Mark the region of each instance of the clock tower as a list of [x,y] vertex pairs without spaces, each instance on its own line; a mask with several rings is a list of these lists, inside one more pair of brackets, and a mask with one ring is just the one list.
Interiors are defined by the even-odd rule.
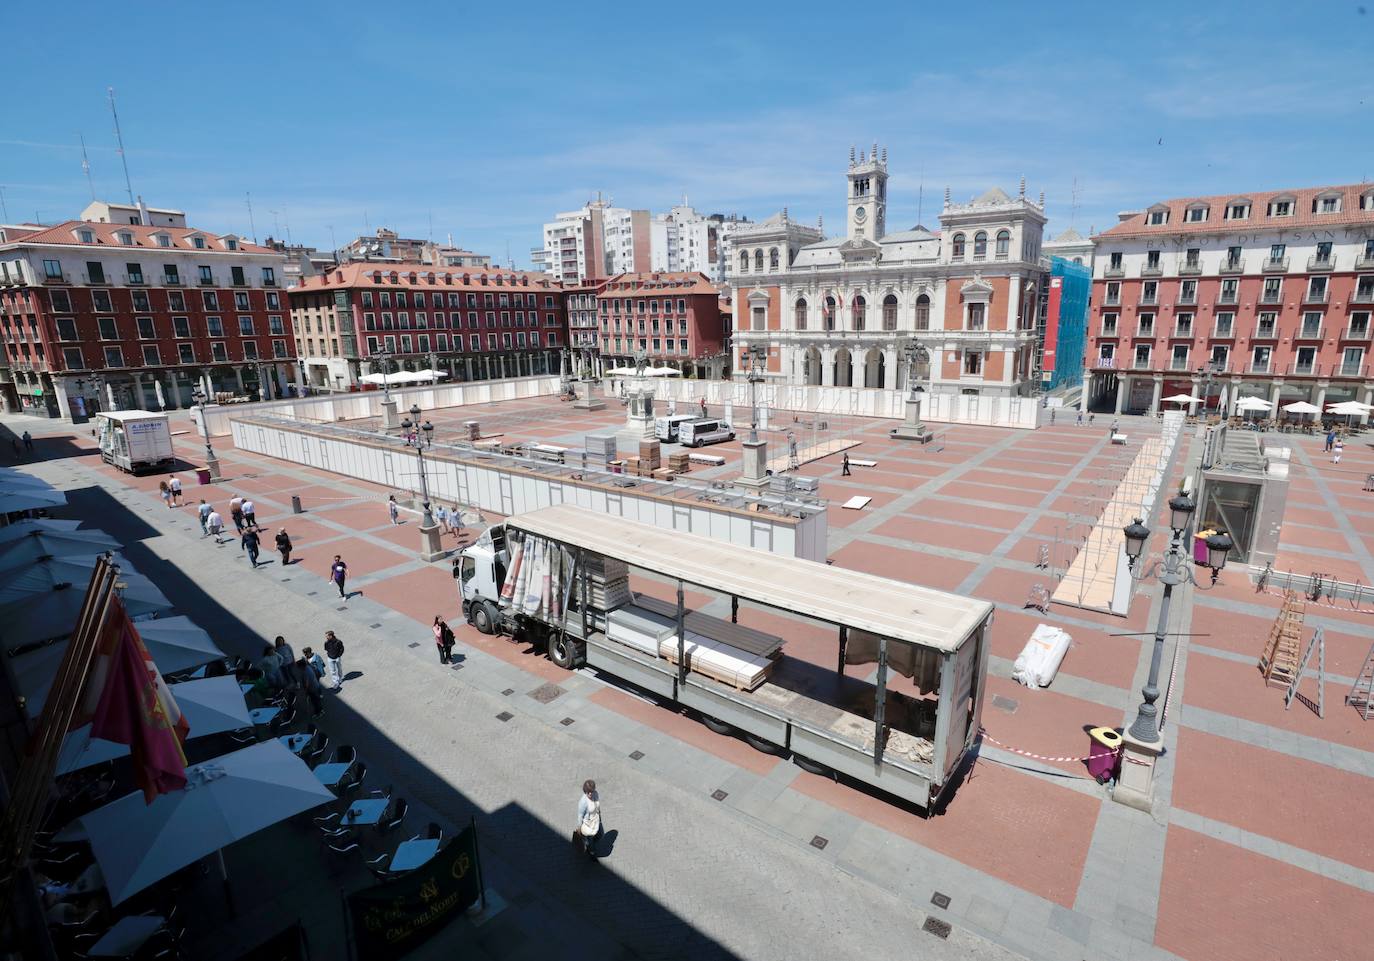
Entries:
[[862,151],[855,157],[855,149],[851,147],[849,162],[847,207],[848,215],[848,238],[853,239],[861,238],[875,242],[881,239],[885,232],[887,164],[886,151],[884,147],[880,158],[878,145],[874,142],[872,154],[867,156]]

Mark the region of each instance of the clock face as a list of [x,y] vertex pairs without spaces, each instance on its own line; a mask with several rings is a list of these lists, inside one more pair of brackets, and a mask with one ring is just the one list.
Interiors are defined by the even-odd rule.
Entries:
[[856,209],[855,214],[856,220],[861,222],[865,220],[867,215],[864,207],[861,206]]

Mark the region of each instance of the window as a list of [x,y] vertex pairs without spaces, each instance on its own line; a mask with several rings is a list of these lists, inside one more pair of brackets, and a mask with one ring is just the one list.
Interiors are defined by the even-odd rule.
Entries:
[[973,257],[978,260],[985,259],[987,248],[987,234],[983,231],[978,231],[974,238]]
[[1115,270],[1119,270],[1123,269],[1123,253],[1119,251],[1115,251],[1110,254],[1109,265],[1109,269]]
[[1154,335],[1154,323],[1155,315],[1152,313],[1141,313],[1138,318],[1138,336],[1150,337]]
[[1228,365],[1230,347],[1226,345],[1214,345],[1211,350],[1210,362],[1217,371],[1224,371]]
[[1252,372],[1264,373],[1268,373],[1272,352],[1272,348],[1265,346],[1258,346],[1253,348],[1252,355],[1252,364],[1251,368]]
[[216,316],[208,316],[206,319],[208,336],[216,337],[220,337],[224,336],[222,321],[220,317]]
[[236,265],[231,267],[231,282],[233,286],[244,286],[246,283],[244,273],[244,267]]
[[269,323],[269,333],[275,335],[280,335],[284,333],[283,319],[281,315],[269,315],[268,319]]
[[286,340],[272,340],[273,356],[277,358],[283,358],[287,357]]
[[1161,252],[1158,250],[1147,250],[1146,269],[1158,271],[1160,268],[1160,262]]
[[1194,315],[1191,313],[1178,313],[1175,319],[1175,337],[1191,337],[1193,332],[1193,325]]
[[1314,199],[1312,209],[1314,213],[1336,213],[1340,211],[1340,199],[1339,195],[1329,195]]
[[1153,304],[1157,302],[1158,298],[1158,282],[1154,281],[1146,281],[1141,284],[1140,304]]
[[983,368],[983,355],[981,351],[971,350],[966,350],[963,356],[963,374],[966,376],[981,376]]
[[1168,219],[1168,213],[1167,209],[1160,209],[1149,212],[1147,219],[1148,225],[1162,225],[1167,223]]
[[134,236],[132,232],[123,231],[118,233],[118,239],[121,244],[127,246],[132,246],[134,243]]
[[1261,312],[1258,317],[1255,337],[1269,339],[1276,337],[1277,331],[1277,312]]
[[248,340],[243,342],[242,346],[243,350],[243,355],[245,360],[253,360],[258,359],[259,355],[258,351],[258,347],[255,341]]
[[952,239],[951,255],[953,259],[963,259],[965,255],[965,235],[962,233],[956,233]]
[[799,298],[794,305],[794,327],[798,330],[805,330],[807,318],[807,305],[805,300]]
[[1187,248],[1185,252],[1185,265],[1188,267],[1198,267],[1200,263],[1200,248]]
[[1292,215],[1293,211],[1293,202],[1288,199],[1270,201],[1268,205],[1268,216],[1275,217],[1287,217]]
[[1119,315],[1116,313],[1104,313],[1102,327],[1102,336],[1116,336],[1118,332],[1118,327]]
[[60,261],[56,260],[49,260],[45,259],[43,262],[44,268],[44,275],[46,279],[54,279],[59,280],[63,279],[63,274],[61,268]]
[[1374,302],[1374,276],[1360,276],[1357,280],[1357,287],[1353,298],[1355,302],[1363,303]]
[[57,318],[55,323],[58,339],[62,341],[75,341],[79,339],[75,320],[71,318]]
[[1363,365],[1364,349],[1359,347],[1346,347],[1343,352],[1340,374],[1344,376],[1364,376]]
[[141,349],[143,365],[148,366],[159,366],[161,362],[158,347],[155,345],[143,345]]
[[85,369],[85,365],[81,349],[79,348],[63,348],[63,363],[66,370],[81,370]]
[[83,243],[94,243],[95,239],[93,231],[87,229],[83,229],[78,231],[79,240]]
[[254,334],[254,327],[252,315],[238,315],[239,331],[241,335],[250,336]]
[[927,294],[922,294],[917,297],[915,312],[915,329],[920,330],[929,330],[929,324],[930,300]]
[[174,331],[174,336],[178,338],[189,338],[191,335],[190,331],[189,318],[182,316],[177,316],[172,318]]
[[769,257],[769,269],[776,271],[779,267],[779,250],[775,247],[770,250]]
[[1099,366],[1103,366],[1108,367],[1113,366],[1115,355],[1115,344],[1109,343],[1099,344]]
[[[1368,336],[1370,328],[1370,316],[1369,312],[1357,312],[1350,315],[1350,335],[1360,337]],[[75,339],[73,338],[63,338],[66,339]]]
[[499,349],[498,339],[498,335],[494,333],[489,333],[487,336],[487,349],[492,351]]
[[[764,262],[763,252],[762,249],[757,249],[754,253],[754,267],[755,271],[762,271]],[[642,300],[640,303],[641,309],[643,305]]]
[[1307,302],[1325,302],[1327,298],[1327,282],[1328,278],[1324,276],[1310,277],[1306,298]]
[[103,284],[107,282],[104,273],[102,264],[98,262],[87,262],[87,280],[93,284]]
[[969,330],[980,331],[985,329],[986,311],[986,304],[981,303],[971,303],[967,305],[967,313],[965,329]]
[[241,311],[251,310],[249,298],[247,292],[241,291],[234,292],[235,309]]
[[999,231],[996,236],[996,243],[995,252],[997,259],[1007,259],[1009,255],[1009,249],[1011,237],[1010,231],[1004,229]]
[[205,239],[199,235],[192,238],[193,247],[197,249],[205,249]]
[[135,290],[131,292],[132,303],[134,311],[145,311],[151,311],[150,300],[147,292],[143,290]]
[[212,285],[214,282],[214,275],[211,267],[207,265],[200,265],[198,268],[198,280],[201,285]]
[[1192,223],[1206,222],[1209,208],[1203,205],[1189,207],[1185,213],[1185,222]]
[[1179,302],[1186,304],[1196,303],[1197,297],[1197,287],[1198,285],[1196,280],[1185,280],[1180,282]]
[[1189,349],[1188,345],[1179,344],[1172,347],[1172,353],[1170,361],[1170,369],[1176,371],[1188,369],[1188,359]]
[[193,364],[195,361],[193,345],[189,343],[180,343],[178,346],[178,362],[184,364]]
[[92,292],[92,300],[94,309],[99,312],[112,312],[113,308],[109,292],[105,290],[96,290]]
[[1227,205],[1225,213],[1225,219],[1230,220],[1243,220],[1248,218],[1250,206],[1248,202],[1233,202]]
[[857,331],[861,331],[865,329],[866,315],[866,299],[861,295],[857,295],[854,300],[852,306],[852,321],[853,329]]
[[103,352],[104,354],[104,365],[108,368],[120,368],[124,367],[124,360],[121,347],[106,347]]
[[1215,327],[1217,337],[1228,337],[1232,336],[1234,325],[1234,320],[1235,314],[1232,312],[1219,312],[1216,314]]
[[219,306],[217,292],[213,291],[202,291],[203,308],[206,310],[218,310]]
[[276,286],[275,270],[271,267],[261,267],[262,282],[263,286]]
[[228,355],[224,342],[211,342],[211,357],[213,361],[220,362],[228,362]]
[[1219,302],[1224,303],[1236,303],[1238,296],[1238,282],[1234,279],[1226,279],[1221,282],[1219,297]]
[[70,312],[71,308],[69,294],[65,289],[53,289],[50,293],[50,300],[52,308],[55,312]]
[[1278,303],[1281,299],[1281,295],[1282,279],[1271,277],[1265,279],[1264,284],[1263,291],[1261,295],[1261,302],[1268,303]]
[[163,234],[158,234],[156,237],[157,242],[160,247],[166,248],[171,246],[171,239],[169,235]]
[[144,280],[141,265],[136,263],[126,263],[126,270],[127,282],[130,284],[143,284]]
[[480,335],[470,335],[469,340],[469,345],[470,351],[476,352],[481,350],[481,340]]
[[171,264],[163,264],[164,278],[164,283],[171,285],[180,284],[178,266]]
[[1109,305],[1119,304],[1121,284],[1114,281],[1107,284],[1105,295],[1105,303]]
[[1137,369],[1148,369],[1150,365],[1152,346],[1148,344],[1141,344],[1135,346],[1134,355],[1134,367]]
[[105,340],[117,340],[119,337],[116,322],[113,317],[101,317],[97,319],[97,323],[100,339]]
[[1320,264],[1328,264],[1331,262],[1332,242],[1329,241],[1317,242],[1314,262]]
[[836,302],[833,297],[827,296],[824,301],[823,312],[823,326],[826,331],[831,331],[835,330],[835,322]]
[[136,321],[138,332],[139,339],[156,339],[156,332],[153,317],[137,317]]
[[894,294],[889,294],[884,297],[882,311],[882,322],[883,330],[888,331],[892,331],[896,330],[897,324],[897,299]]

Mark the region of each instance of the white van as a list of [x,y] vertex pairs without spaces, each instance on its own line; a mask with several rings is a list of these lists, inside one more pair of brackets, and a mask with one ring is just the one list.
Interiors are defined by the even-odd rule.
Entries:
[[689,447],[696,447],[733,440],[735,435],[730,426],[722,421],[709,418],[695,418],[681,423],[678,428],[679,439],[682,444]]
[[96,416],[96,427],[102,460],[130,473],[172,470],[175,464],[168,420],[166,414],[139,410],[99,412]]
[[670,415],[655,418],[655,429],[658,440],[662,442],[678,442],[680,438],[680,425],[697,418],[693,415]]

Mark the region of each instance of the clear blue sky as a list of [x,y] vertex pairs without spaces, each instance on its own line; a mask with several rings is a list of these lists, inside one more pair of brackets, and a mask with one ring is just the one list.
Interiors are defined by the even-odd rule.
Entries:
[[1111,4],[779,4],[679,4],[663,8],[533,1],[522,4],[202,4],[193,8],[60,2],[6,38],[6,97],[0,140],[0,182],[11,221],[73,217],[89,199],[77,139],[85,134],[97,194],[116,201],[126,197],[105,91],[115,86],[133,189],[151,204],[184,208],[198,227],[251,234],[244,194],[251,191],[258,237],[275,232],[324,248],[382,224],[418,238],[432,234],[525,265],[544,221],[602,191],[620,205],[662,211],[686,194],[698,210],[765,217],[786,204],[797,219],[824,215],[829,233],[843,229],[843,175],[850,145],[879,141],[889,148],[891,230],[914,225],[924,180],[924,221],[933,227],[946,184],[961,199],[995,184],[1013,193],[1024,174],[1030,194],[1047,193],[1052,230],[1110,226],[1117,211],[1173,196],[1374,179],[1374,0],[1357,3],[1155,3],[1114,14]]

